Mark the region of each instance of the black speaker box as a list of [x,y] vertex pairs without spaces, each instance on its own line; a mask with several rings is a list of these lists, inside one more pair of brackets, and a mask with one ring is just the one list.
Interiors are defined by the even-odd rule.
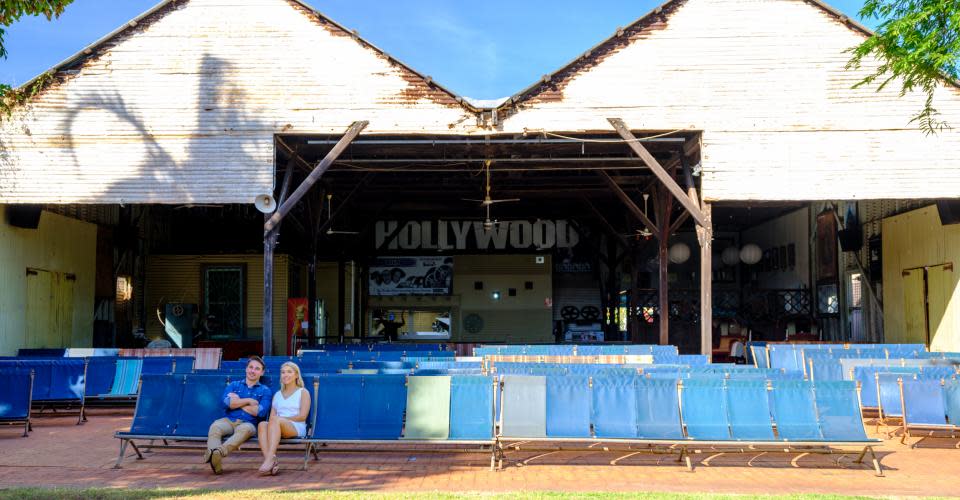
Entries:
[[38,205],[7,205],[6,210],[6,215],[7,221],[11,226],[28,229],[37,229],[40,221],[42,206]]
[[941,200],[937,202],[937,206],[942,226],[943,225],[947,225],[960,223],[960,200]]

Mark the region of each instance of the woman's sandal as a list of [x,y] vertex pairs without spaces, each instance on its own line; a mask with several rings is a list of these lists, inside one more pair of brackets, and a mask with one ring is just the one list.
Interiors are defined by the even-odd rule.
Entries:
[[271,474],[271,468],[265,468],[265,465],[262,464],[258,470],[259,475],[265,476]]
[[270,469],[269,473],[274,476],[278,474],[280,469],[278,458],[274,455],[272,468]]

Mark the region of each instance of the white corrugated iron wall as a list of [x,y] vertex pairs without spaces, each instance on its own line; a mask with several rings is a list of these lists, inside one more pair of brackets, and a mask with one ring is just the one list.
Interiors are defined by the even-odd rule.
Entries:
[[[799,0],[691,0],[675,2],[657,22],[631,36],[630,42],[608,53],[598,50],[571,75],[559,74],[543,93],[525,99],[503,124],[506,131],[517,132],[542,129],[573,131],[612,130],[605,118],[620,117],[633,129],[663,131],[678,129],[703,130],[703,189],[706,200],[820,200],[936,198],[960,196],[960,130],[949,130],[927,137],[909,120],[922,108],[924,96],[914,92],[900,98],[896,82],[880,93],[869,87],[850,89],[873,69],[870,62],[860,71],[847,71],[848,50],[866,38],[814,4]],[[960,124],[960,91],[952,87],[938,89],[935,105],[947,122]]]
[[12,116],[0,120],[0,203],[252,203],[256,195],[274,191],[274,134],[304,132],[342,134],[354,120],[370,120],[366,132],[453,133],[475,124],[477,119],[448,94],[426,84],[423,80],[291,0],[191,0],[168,4],[127,31],[94,50],[80,68],[59,74],[63,81],[53,84]]

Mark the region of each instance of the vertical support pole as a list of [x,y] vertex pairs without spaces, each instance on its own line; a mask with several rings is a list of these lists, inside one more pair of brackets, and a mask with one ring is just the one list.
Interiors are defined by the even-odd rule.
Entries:
[[345,260],[341,257],[338,261],[338,330],[339,342],[344,344],[345,338],[346,294],[345,271]]
[[320,325],[315,321],[318,313],[316,306],[317,300],[317,284],[316,280],[317,264],[317,256],[316,249],[313,249],[310,261],[307,267],[308,271],[307,284],[307,293],[308,305],[307,310],[309,315],[308,320],[310,327],[308,341],[308,347],[315,347]]
[[712,219],[712,206],[708,203],[703,201],[701,210],[706,221],[705,225],[697,229],[700,246],[701,275],[700,288],[701,344],[701,353],[707,356],[709,361],[712,353],[712,240],[713,236]]
[[642,263],[638,244],[633,244],[630,249],[632,256],[631,287],[628,316],[628,325],[630,333],[630,342],[635,343],[640,343],[640,314],[639,309],[640,305],[639,280],[640,267]]
[[659,270],[658,285],[659,307],[659,345],[669,345],[669,301],[668,278],[668,254],[667,239],[662,237],[658,239],[658,264]]
[[264,356],[269,356],[273,354],[272,348],[273,344],[273,330],[272,326],[273,312],[272,305],[273,300],[274,250],[279,236],[277,228],[267,233],[264,238],[264,286],[263,319],[263,343],[262,347]]

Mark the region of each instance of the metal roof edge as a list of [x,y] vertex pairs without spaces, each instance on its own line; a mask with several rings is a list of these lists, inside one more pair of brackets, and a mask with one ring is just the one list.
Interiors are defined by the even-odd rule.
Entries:
[[161,10],[171,4],[188,1],[190,0],[161,0],[161,1],[143,13],[128,21],[106,35],[89,44],[74,54],[70,56],[48,69],[35,76],[17,88],[24,89],[31,85],[44,75],[50,73],[54,73],[64,68],[73,64],[79,60],[90,56],[95,49],[129,29],[136,27],[145,18]]
[[[46,74],[54,73],[74,64],[78,61],[91,55],[94,50],[130,29],[134,28],[144,19],[172,4],[185,3],[191,0],[161,0],[160,2],[136,17],[126,22],[119,27],[60,62],[32,78],[16,88],[21,89],[27,88]],[[414,74],[428,84],[451,96],[469,112],[478,113],[484,110],[474,106],[463,97],[436,82],[429,76],[425,75],[363,38],[355,31],[349,29],[307,4],[304,0],[289,0],[299,5],[310,12],[347,33],[352,34],[358,41]]]
[[[688,1],[686,0],[667,0],[629,24],[624,28],[620,28],[611,36],[603,40],[550,74],[543,76],[546,78],[568,70],[579,61],[589,56],[594,52],[613,42],[624,30],[633,28],[646,21],[652,16],[657,15],[673,4]],[[854,19],[837,10],[822,0],[800,0],[814,6],[833,16],[845,26],[867,37],[874,36],[874,32]],[[535,95],[545,80],[542,78],[509,98],[497,108],[498,111],[503,110],[527,100]],[[941,75],[945,82],[960,88],[960,83],[954,81],[945,75]]]

